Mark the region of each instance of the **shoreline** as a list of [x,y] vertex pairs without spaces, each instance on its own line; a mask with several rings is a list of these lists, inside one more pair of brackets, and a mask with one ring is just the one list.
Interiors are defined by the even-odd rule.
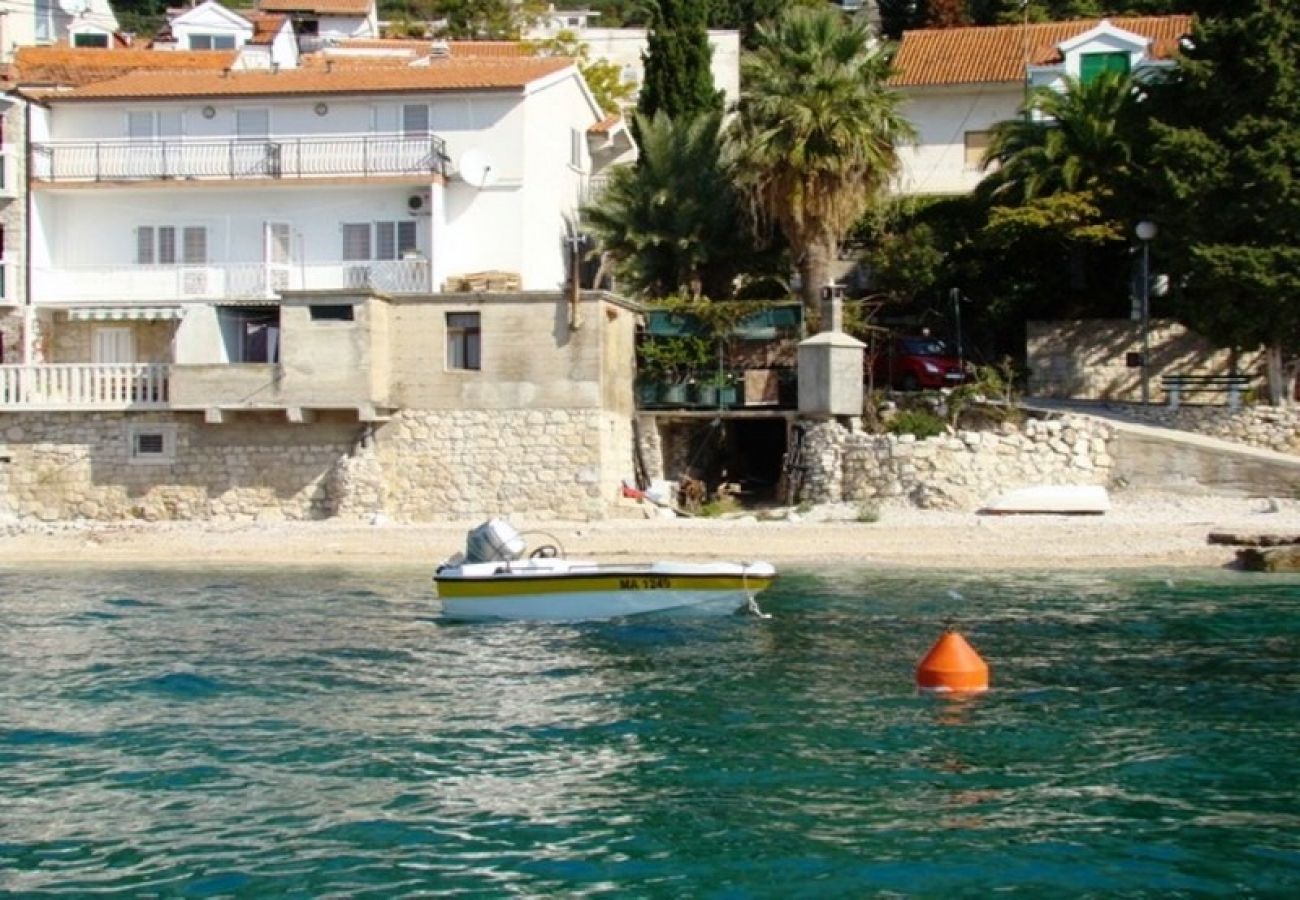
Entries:
[[[1293,500],[1115,494],[1110,512],[1099,515],[991,515],[885,506],[876,522],[855,522],[856,507],[821,506],[791,520],[618,518],[589,522],[511,520],[532,546],[557,542],[569,556],[614,561],[759,559],[794,568],[821,565],[927,569],[1010,570],[1059,570],[1226,567],[1236,559],[1236,547],[1207,544],[1210,531],[1223,530],[1247,533],[1300,532],[1300,502]],[[327,520],[308,522],[91,522],[31,524],[0,535],[0,570],[30,567],[318,566],[368,568],[433,567],[464,547],[465,533],[480,521],[372,524]]]

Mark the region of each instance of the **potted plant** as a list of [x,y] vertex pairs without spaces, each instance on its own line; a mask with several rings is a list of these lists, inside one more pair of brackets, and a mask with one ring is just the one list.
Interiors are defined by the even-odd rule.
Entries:
[[638,366],[641,386],[639,395],[643,402],[654,386],[654,401],[669,404],[684,404],[687,400],[687,390],[689,381],[695,372],[709,361],[708,342],[699,337],[691,335],[680,335],[669,337],[651,337],[640,344]]

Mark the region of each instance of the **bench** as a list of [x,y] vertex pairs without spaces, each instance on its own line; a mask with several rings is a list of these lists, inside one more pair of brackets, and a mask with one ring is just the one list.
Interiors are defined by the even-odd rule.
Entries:
[[1171,409],[1177,409],[1184,395],[1193,393],[1222,392],[1227,394],[1229,408],[1234,410],[1240,408],[1241,396],[1250,385],[1251,380],[1249,376],[1239,375],[1200,375],[1176,374],[1162,376],[1161,383],[1168,396],[1168,404]]

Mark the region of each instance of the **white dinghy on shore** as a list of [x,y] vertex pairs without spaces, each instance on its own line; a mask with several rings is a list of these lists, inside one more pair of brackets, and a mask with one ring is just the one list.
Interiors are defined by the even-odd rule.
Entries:
[[493,519],[468,532],[466,553],[455,555],[437,568],[434,579],[444,618],[467,620],[585,621],[655,613],[730,614],[748,606],[756,611],[755,595],[770,586],[777,575],[773,566],[764,562],[723,562],[707,563],[661,562],[612,564],[565,558],[557,544],[541,544],[525,558],[526,544],[518,532],[503,520]]
[[1017,489],[1001,495],[980,509],[982,514],[1050,514],[1073,515],[1099,515],[1110,511],[1110,501],[1105,487],[1098,485],[1041,485]]

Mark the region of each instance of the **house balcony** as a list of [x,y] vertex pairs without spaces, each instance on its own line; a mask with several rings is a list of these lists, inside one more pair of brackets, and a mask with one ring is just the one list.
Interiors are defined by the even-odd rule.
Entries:
[[448,159],[444,141],[435,135],[376,134],[352,136],[287,136],[259,140],[58,141],[32,144],[32,181],[56,184],[110,182],[293,180],[388,177],[445,176]]
[[142,364],[68,364],[0,365],[0,410],[7,411],[106,411],[170,409],[170,365],[146,363]]
[[32,269],[32,295],[45,298],[42,305],[53,307],[63,303],[125,302],[271,300],[284,291],[372,290],[384,294],[425,294],[434,292],[429,260],[415,259],[276,264],[258,262],[169,265],[78,266]]

